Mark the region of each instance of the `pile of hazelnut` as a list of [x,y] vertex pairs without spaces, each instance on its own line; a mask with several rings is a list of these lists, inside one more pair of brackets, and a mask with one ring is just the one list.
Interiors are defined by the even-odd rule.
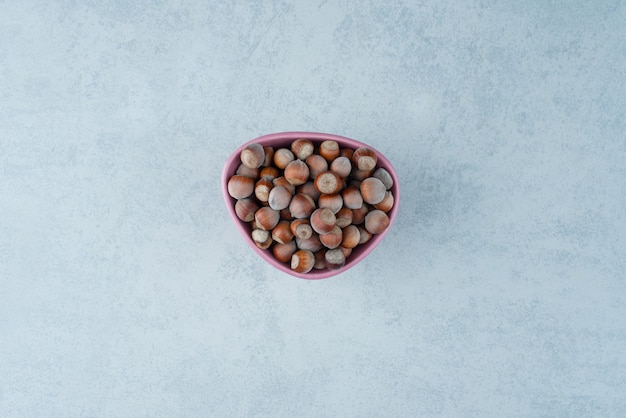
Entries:
[[294,272],[307,273],[314,269],[337,269],[342,268],[354,248],[369,241],[373,234],[381,234],[390,224],[388,213],[395,203],[392,192],[393,180],[389,172],[381,167],[377,167],[377,154],[366,146],[355,149],[343,148],[335,141],[329,140],[316,144],[309,139],[300,138],[293,141],[289,147],[275,149],[255,143],[248,144],[240,153],[241,164],[235,173],[228,181],[228,192],[235,200],[235,211],[238,219],[251,225],[251,238],[259,248],[271,251],[278,261],[288,264]]

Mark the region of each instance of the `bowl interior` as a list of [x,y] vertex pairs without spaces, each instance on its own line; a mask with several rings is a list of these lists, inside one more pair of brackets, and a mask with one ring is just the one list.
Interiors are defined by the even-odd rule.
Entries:
[[[226,162],[222,174],[222,193],[228,210],[233,221],[250,247],[265,260],[281,271],[300,278],[312,280],[332,277],[349,269],[361,261],[380,243],[393,224],[399,207],[400,193],[397,175],[391,164],[383,154],[371,146],[349,138],[330,134],[307,132],[287,132],[266,135],[253,139],[243,144],[233,152]],[[356,148],[366,146],[376,152],[378,157],[378,167],[383,167],[391,174],[394,184],[391,190],[394,196],[394,206],[388,214],[390,219],[390,225],[383,233],[374,235],[368,242],[355,248],[347,259],[345,265],[337,270],[316,270],[303,274],[292,271],[289,266],[276,260],[270,250],[263,250],[258,248],[250,236],[251,230],[249,224],[242,221],[237,217],[234,208],[235,200],[228,193],[227,184],[230,177],[235,174],[237,169],[241,162],[239,156],[243,148],[250,143],[258,143],[264,146],[271,146],[275,148],[288,147],[292,141],[299,138],[307,138],[318,144],[325,140],[334,140],[342,147]]]

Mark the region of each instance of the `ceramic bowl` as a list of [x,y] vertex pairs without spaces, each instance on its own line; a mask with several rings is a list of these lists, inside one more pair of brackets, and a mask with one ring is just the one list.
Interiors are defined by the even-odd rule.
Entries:
[[[328,278],[340,274],[353,267],[366,258],[383,239],[392,226],[398,211],[400,199],[400,190],[398,177],[393,167],[387,158],[372,146],[353,139],[331,134],[308,132],[286,132],[265,135],[251,140],[243,144],[233,152],[227,160],[223,168],[221,181],[222,191],[226,207],[237,229],[241,234],[248,245],[265,261],[281,271],[299,278],[311,280]],[[289,265],[275,259],[270,249],[264,250],[256,246],[250,235],[251,229],[248,223],[242,221],[237,217],[234,209],[236,200],[228,194],[227,184],[230,177],[235,174],[240,162],[240,153],[245,146],[251,143],[258,143],[264,146],[271,146],[275,149],[283,147],[289,148],[292,141],[299,138],[307,138],[317,145],[326,140],[334,140],[342,147],[354,149],[365,146],[376,152],[378,159],[377,167],[383,167],[391,174],[394,183],[391,190],[394,196],[394,206],[388,214],[391,223],[382,233],[373,235],[367,243],[357,246],[346,260],[345,266],[336,270],[318,270],[314,269],[308,273],[301,274],[291,270]]]

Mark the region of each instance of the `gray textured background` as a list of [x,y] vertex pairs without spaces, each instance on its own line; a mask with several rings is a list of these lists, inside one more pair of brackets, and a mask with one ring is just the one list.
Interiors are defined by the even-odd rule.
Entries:
[[[0,1],[0,417],[144,416],[199,417],[626,416],[626,30],[626,4],[622,1],[438,2],[336,1],[176,2]],[[219,174],[226,157],[240,144],[259,135],[289,130],[322,131],[348,136],[376,146],[395,164],[404,194],[396,225],[370,257],[344,275],[315,283],[297,279],[265,266],[236,233],[220,197]]]

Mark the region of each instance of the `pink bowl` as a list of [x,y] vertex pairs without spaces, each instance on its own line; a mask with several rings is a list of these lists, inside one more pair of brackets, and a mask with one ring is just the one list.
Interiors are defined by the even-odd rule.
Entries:
[[[328,278],[339,274],[351,268],[364,259],[382,240],[390,229],[396,217],[399,205],[400,197],[399,181],[396,173],[388,159],[381,153],[371,146],[349,138],[325,133],[303,132],[286,132],[265,135],[249,141],[235,150],[227,160],[223,168],[221,182],[223,195],[227,209],[236,226],[250,247],[266,261],[278,269],[286,273],[299,278],[312,280]],[[303,274],[294,272],[288,265],[276,260],[270,250],[263,250],[257,247],[250,236],[251,230],[250,226],[237,217],[234,208],[236,200],[229,195],[227,185],[229,178],[235,174],[240,162],[240,153],[245,146],[251,143],[258,143],[264,146],[271,146],[276,149],[282,147],[289,147],[292,141],[299,138],[307,138],[318,144],[325,140],[334,140],[342,147],[347,147],[353,149],[366,146],[376,152],[378,157],[378,167],[383,167],[391,174],[394,183],[391,190],[394,196],[394,206],[388,214],[390,219],[390,225],[383,233],[374,235],[367,243],[357,246],[346,260],[345,266],[337,270],[314,270]]]

